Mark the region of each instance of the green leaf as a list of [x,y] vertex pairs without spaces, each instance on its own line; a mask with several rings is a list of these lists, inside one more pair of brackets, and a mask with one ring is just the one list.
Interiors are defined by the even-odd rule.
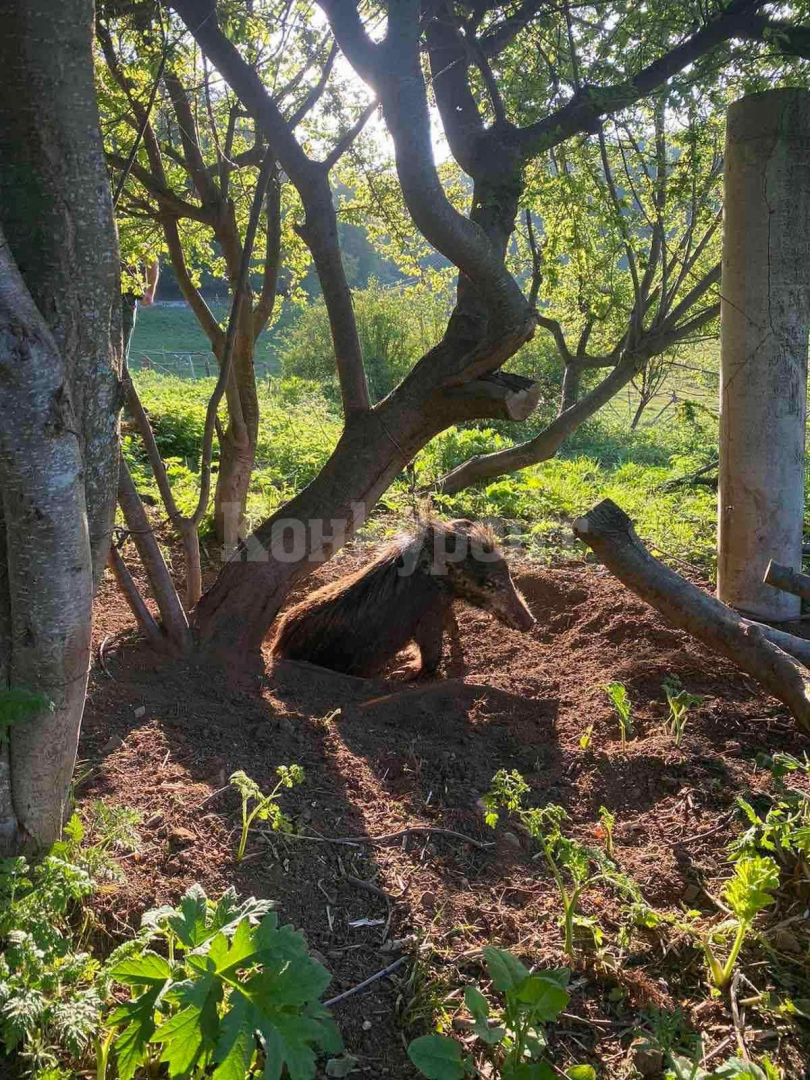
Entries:
[[222,983],[211,974],[193,983],[177,984],[173,991],[185,1007],[159,1027],[151,1037],[150,1042],[164,1044],[160,1060],[168,1064],[170,1077],[184,1078],[192,1075],[195,1069],[210,1058],[215,1048],[219,1031],[218,1006],[222,998]]
[[529,971],[519,960],[506,950],[502,950],[492,946],[487,946],[482,950],[488,972],[496,989],[506,991],[515,987],[529,976]]
[[213,1080],[243,1080],[247,1075],[256,1047],[254,1032],[258,1021],[256,1010],[241,994],[235,994],[230,998],[233,1005],[222,1019],[219,1036],[214,1054],[215,1069],[213,1075]]
[[437,1034],[432,1034],[418,1038],[410,1043],[407,1053],[412,1062],[427,1080],[462,1080],[467,1074],[460,1045],[454,1040]]
[[162,986],[171,976],[171,969],[168,960],[151,950],[147,950],[139,955],[126,957],[111,969],[110,974],[112,979],[127,986],[158,985]]
[[502,1076],[503,1080],[557,1080],[557,1075],[549,1064],[545,1062],[538,1062],[536,1063],[524,1063],[514,1067],[508,1067],[503,1071]]
[[313,1080],[315,1073],[316,1058],[312,1049],[307,1045],[300,1044],[287,1047],[285,1051],[285,1063],[290,1080]]
[[717,1068],[710,1076],[712,1080],[725,1080],[734,1076],[740,1080],[767,1080],[765,1072],[752,1062],[733,1057]]
[[212,936],[212,931],[207,925],[206,917],[207,907],[207,900],[206,895],[201,885],[195,883],[186,892],[180,902],[180,915],[169,916],[168,923],[182,944],[187,948],[195,948]]
[[748,856],[740,859],[735,863],[733,876],[723,889],[723,897],[738,919],[742,922],[750,922],[759,911],[775,902],[770,892],[779,886],[779,866],[770,856]]
[[470,1012],[476,1020],[485,1020],[489,1015],[489,1006],[487,1001],[483,994],[473,985],[468,985],[465,989],[464,993],[465,1003]]
[[555,1021],[560,1013],[568,1004],[570,997],[567,991],[560,987],[558,983],[541,975],[533,975],[524,980],[509,995],[532,1007],[532,1016],[538,1021],[546,1023]]
[[591,1065],[579,1065],[573,1066],[566,1070],[566,1077],[570,1080],[596,1080],[596,1071]]
[[358,1063],[358,1059],[350,1055],[338,1058],[332,1058],[327,1062],[325,1071],[327,1077],[337,1080],[342,1080],[350,1074]]
[[684,1057],[673,1054],[670,1054],[670,1063],[674,1080],[707,1080],[709,1074],[698,1064]]
[[108,1019],[110,1026],[119,1026],[123,1023],[128,1024],[114,1042],[114,1051],[116,1055],[120,1080],[132,1080],[137,1069],[145,1062],[148,1044],[155,1030],[154,1013],[155,1006],[163,986],[159,984],[154,986],[134,1001],[127,1002],[115,1010]]
[[247,983],[244,991],[253,1003],[265,1012],[291,1006],[301,1006],[320,997],[331,980],[331,975],[322,965],[307,955],[296,962],[285,964],[281,971],[266,970],[253,978]]
[[554,982],[564,989],[569,985],[571,976],[571,969],[565,968],[556,968],[546,969],[541,973],[543,978]]

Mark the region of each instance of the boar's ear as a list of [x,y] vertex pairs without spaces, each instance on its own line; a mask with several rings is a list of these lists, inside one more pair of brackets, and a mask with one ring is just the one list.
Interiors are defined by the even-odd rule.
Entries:
[[469,519],[456,519],[450,522],[450,527],[466,530],[473,528],[475,523]]

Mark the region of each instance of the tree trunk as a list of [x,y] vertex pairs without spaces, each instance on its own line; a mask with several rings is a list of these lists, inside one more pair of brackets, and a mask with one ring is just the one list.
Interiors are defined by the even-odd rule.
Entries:
[[641,419],[643,414],[651,399],[645,395],[642,394],[630,425],[630,430],[635,431]]
[[7,819],[1,823],[6,853],[29,840],[48,845],[60,836],[84,703],[90,652],[93,580],[81,457],[76,420],[65,378],[65,368],[54,340],[32,300],[3,240],[0,249],[0,484],[5,531],[6,607],[4,614],[10,647],[2,675],[5,687],[30,689],[44,697],[40,713],[2,732],[11,739],[9,759],[0,765],[0,778],[11,782],[0,800]]
[[10,744],[0,751],[0,842],[7,853],[20,843],[51,844],[61,832],[82,714],[90,653],[92,596],[108,556],[117,482],[121,355],[119,263],[108,180],[99,130],[92,61],[93,3],[87,0],[0,0],[0,228],[6,235],[0,246],[0,486],[5,544],[0,546],[0,688],[21,687],[37,692],[49,703],[39,714],[9,729]]
[[[687,631],[714,651],[728,658],[738,667],[752,676],[771,694],[786,705],[804,728],[810,730],[810,673],[805,666],[810,650],[808,643],[777,631],[773,632],[782,647],[769,640],[769,628],[742,618],[733,610],[684,579],[650,555],[638,538],[627,515],[611,500],[604,500],[585,516],[573,521],[573,531],[627,587],[663,614],[672,625]],[[793,643],[804,661],[800,663],[786,651]]]
[[765,585],[763,577],[769,558],[800,570],[804,506],[804,456],[807,380],[808,327],[810,323],[810,92],[798,89],[781,89],[746,97],[729,108],[724,172],[725,194],[721,324],[721,407],[717,594],[725,603],[770,622],[796,619],[800,612],[800,599]]
[[582,369],[576,362],[566,364],[563,377],[560,413],[560,415],[578,403],[579,397]]
[[259,409],[254,367],[254,348],[252,304],[248,302],[242,304],[238,329],[234,341],[231,374],[226,391],[229,417],[227,426],[219,438],[220,453],[214,503],[216,536],[224,548],[224,558],[229,557],[235,545],[233,539],[242,527],[246,506],[248,491],[254,466],[259,423]]
[[[196,616],[201,643],[227,653],[243,653],[257,651],[289,589],[340,548],[366,519],[374,505],[415,451],[409,449],[412,444],[398,430],[395,444],[373,412],[361,414],[346,427],[331,457],[315,479],[244,542],[198,605]],[[424,435],[421,445],[428,441],[433,431]]]
[[123,455],[120,462],[118,498],[124,518],[150,583],[154,597],[160,612],[168,650],[176,655],[184,655],[190,650],[191,644],[188,622],[173,582]]
[[0,223],[22,276],[62,355],[71,388],[82,456],[94,579],[96,587],[107,560],[116,495],[118,462],[118,415],[121,405],[121,326],[120,267],[106,163],[100,135],[92,61],[93,0],[0,0],[0,59],[3,74],[0,83]]

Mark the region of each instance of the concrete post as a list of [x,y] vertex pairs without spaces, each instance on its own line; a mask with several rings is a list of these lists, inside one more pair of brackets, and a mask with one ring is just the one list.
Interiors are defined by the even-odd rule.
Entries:
[[785,89],[752,95],[732,104],[728,112],[724,174],[725,192],[721,335],[718,598],[764,621],[784,621],[799,617],[800,599],[762,583],[770,559],[800,571],[804,499],[804,457],[810,300],[810,91]]

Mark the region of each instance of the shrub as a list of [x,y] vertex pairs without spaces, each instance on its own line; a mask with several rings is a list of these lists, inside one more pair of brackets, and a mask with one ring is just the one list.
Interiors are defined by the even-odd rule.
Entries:
[[[352,293],[358,332],[371,396],[374,403],[388,394],[408,372],[417,360],[441,338],[448,309],[446,298],[419,287],[386,288],[373,281],[367,288]],[[317,381],[331,400],[340,400],[329,320],[324,300],[320,299],[302,310],[299,320],[281,339],[278,353],[284,376]]]

